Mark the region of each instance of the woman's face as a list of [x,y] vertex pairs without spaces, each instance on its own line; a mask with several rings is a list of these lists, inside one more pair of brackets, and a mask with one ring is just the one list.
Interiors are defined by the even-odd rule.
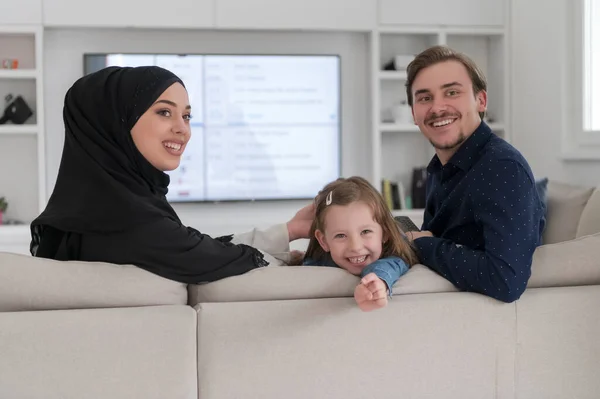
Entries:
[[132,138],[137,148],[149,163],[159,170],[164,171],[170,171],[175,169],[179,166],[181,157],[191,136],[190,124],[191,112],[187,90],[179,83],[174,83],[162,93],[159,97],[139,119],[131,131]]

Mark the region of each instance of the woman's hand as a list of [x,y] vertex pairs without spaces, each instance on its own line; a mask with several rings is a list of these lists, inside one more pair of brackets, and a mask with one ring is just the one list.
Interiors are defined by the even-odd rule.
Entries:
[[287,224],[288,231],[289,237],[289,241],[293,241],[297,239],[304,238],[309,238],[310,228],[314,219],[315,215],[315,205],[316,204],[312,203],[299,210],[291,220]]
[[303,264],[303,262],[305,255],[305,251],[293,250],[290,253],[290,260],[288,264],[290,266],[298,266]]

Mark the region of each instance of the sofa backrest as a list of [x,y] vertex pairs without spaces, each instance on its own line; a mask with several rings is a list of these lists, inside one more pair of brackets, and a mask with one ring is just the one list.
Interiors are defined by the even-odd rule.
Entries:
[[37,258],[31,256],[0,252],[0,312],[17,311],[123,307],[158,305],[187,305],[187,285],[162,278],[132,265],[119,265],[96,262],[66,262]]
[[581,237],[598,233],[600,233],[600,187],[594,190],[582,212],[576,235],[577,237]]
[[[571,240],[578,236],[578,229],[583,212],[595,188],[583,187],[550,180],[548,184],[547,201],[547,209],[546,226],[543,235],[543,244],[551,244]],[[599,228],[596,232],[600,232]]]

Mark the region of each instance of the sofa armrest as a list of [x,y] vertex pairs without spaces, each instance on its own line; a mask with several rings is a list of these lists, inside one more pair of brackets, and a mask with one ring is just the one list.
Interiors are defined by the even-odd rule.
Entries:
[[543,245],[537,248],[533,255],[532,275],[528,283],[528,288],[549,287],[578,286],[600,284],[600,234],[596,234],[558,243]]

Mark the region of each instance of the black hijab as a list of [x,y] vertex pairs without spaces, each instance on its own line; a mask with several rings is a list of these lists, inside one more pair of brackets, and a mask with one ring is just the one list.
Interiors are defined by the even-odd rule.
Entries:
[[183,84],[179,78],[169,71],[155,66],[143,67],[109,67],[86,76],[76,81],[66,94],[63,114],[66,132],[64,148],[56,184],[45,211],[31,224],[51,226],[59,230],[77,233],[104,233],[120,231],[156,218],[166,217],[180,222],[178,217],[166,199],[169,176],[151,165],[136,148],[130,132],[138,120],[168,87],[177,82]]

